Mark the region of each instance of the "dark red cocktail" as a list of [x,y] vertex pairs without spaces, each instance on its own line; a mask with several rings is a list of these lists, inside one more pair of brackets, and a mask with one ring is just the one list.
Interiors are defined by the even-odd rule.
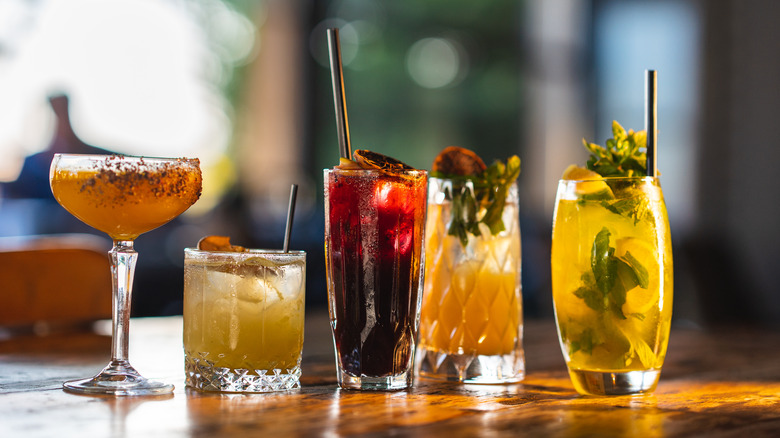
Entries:
[[330,316],[336,346],[340,386],[350,388],[373,389],[396,389],[409,387],[412,382],[413,353],[416,340],[422,284],[421,274],[423,234],[425,219],[427,176],[426,171],[410,170],[391,174],[376,170],[337,168],[325,171],[326,262],[327,266]]

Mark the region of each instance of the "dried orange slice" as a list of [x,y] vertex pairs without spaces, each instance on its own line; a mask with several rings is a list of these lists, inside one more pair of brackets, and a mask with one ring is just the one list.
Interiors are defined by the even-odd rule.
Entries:
[[456,146],[449,146],[442,150],[433,162],[432,171],[444,176],[475,176],[480,174],[486,170],[486,166],[481,158],[475,153],[468,149]]
[[230,244],[230,238],[226,236],[206,236],[198,241],[198,249],[205,251],[218,251],[241,252],[247,251],[244,247]]
[[396,159],[368,150],[356,150],[353,154],[356,162],[365,168],[372,169],[378,169],[388,173],[402,173],[408,170],[414,170],[414,168]]

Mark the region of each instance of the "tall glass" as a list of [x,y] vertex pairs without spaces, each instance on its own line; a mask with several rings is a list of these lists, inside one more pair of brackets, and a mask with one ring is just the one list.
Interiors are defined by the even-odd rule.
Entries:
[[517,187],[513,184],[508,193],[502,215],[505,230],[493,236],[487,228],[481,236],[468,235],[468,244],[464,247],[458,237],[448,234],[448,228],[453,218],[453,193],[475,190],[470,182],[457,182],[449,179],[429,178],[425,252],[426,256],[424,291],[421,313],[420,335],[416,361],[419,375],[426,378],[488,384],[516,382],[522,380],[525,368],[522,341],[521,250]]
[[419,322],[419,312],[422,288],[423,238],[426,198],[427,172],[419,170],[404,171],[392,175],[378,170],[358,170],[326,169],[324,173],[325,191],[325,240],[330,318],[336,351],[339,384],[342,388],[361,389],[403,389],[411,386],[413,379],[413,356]]
[[560,343],[575,389],[582,394],[603,395],[635,394],[653,391],[657,384],[667,348],[672,311],[673,275],[671,241],[667,213],[659,180],[651,177],[639,177],[581,181],[563,180],[559,181],[553,226],[552,257],[552,282],[555,311]]
[[55,198],[68,211],[86,224],[106,233],[113,239],[113,248],[108,252],[113,280],[112,353],[110,362],[100,373],[91,378],[64,382],[64,388],[73,392],[116,395],[139,395],[168,393],[173,390],[173,385],[148,380],[140,375],[130,364],[128,358],[128,343],[131,293],[137,254],[133,247],[134,239],[143,233],[165,224],[186,210],[197,201],[201,192],[202,178],[198,159],[177,159],[130,157],[110,155],[55,154],[50,171],[50,185]]
[[186,248],[184,270],[183,341],[185,352],[186,385],[202,391],[233,392],[270,392],[300,388],[300,367],[304,331],[305,282],[306,252],[300,251],[247,250],[242,252],[220,251],[208,251]]

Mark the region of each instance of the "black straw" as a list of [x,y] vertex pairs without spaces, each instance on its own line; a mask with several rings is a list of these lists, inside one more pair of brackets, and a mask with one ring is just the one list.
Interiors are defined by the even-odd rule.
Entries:
[[647,143],[646,144],[646,154],[647,160],[646,162],[647,176],[654,177],[657,175],[657,72],[654,70],[645,70],[645,126]]
[[289,243],[291,235],[295,206],[297,194],[298,184],[292,184],[291,189],[288,210],[287,220],[286,227],[283,250],[286,254],[289,249]]
[[345,94],[344,87],[343,74],[339,36],[339,32],[337,28],[329,28],[327,32],[329,47],[329,54],[336,119],[338,142],[339,142],[340,154],[341,158],[351,159],[351,151]]

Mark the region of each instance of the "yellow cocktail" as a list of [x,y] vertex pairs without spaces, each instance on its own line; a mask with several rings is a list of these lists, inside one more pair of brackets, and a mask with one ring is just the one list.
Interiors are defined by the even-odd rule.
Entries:
[[561,347],[575,388],[583,394],[623,394],[652,391],[656,386],[667,348],[672,308],[672,249],[666,209],[658,179],[650,177],[620,178],[602,178],[597,175],[593,180],[560,180],[553,226],[552,257],[553,298]]
[[303,337],[305,294],[305,253],[300,251],[289,252],[249,250],[245,252],[205,251],[187,248],[185,252],[184,281],[184,329],[185,369],[187,386],[206,391],[247,392],[265,392],[298,388]]

